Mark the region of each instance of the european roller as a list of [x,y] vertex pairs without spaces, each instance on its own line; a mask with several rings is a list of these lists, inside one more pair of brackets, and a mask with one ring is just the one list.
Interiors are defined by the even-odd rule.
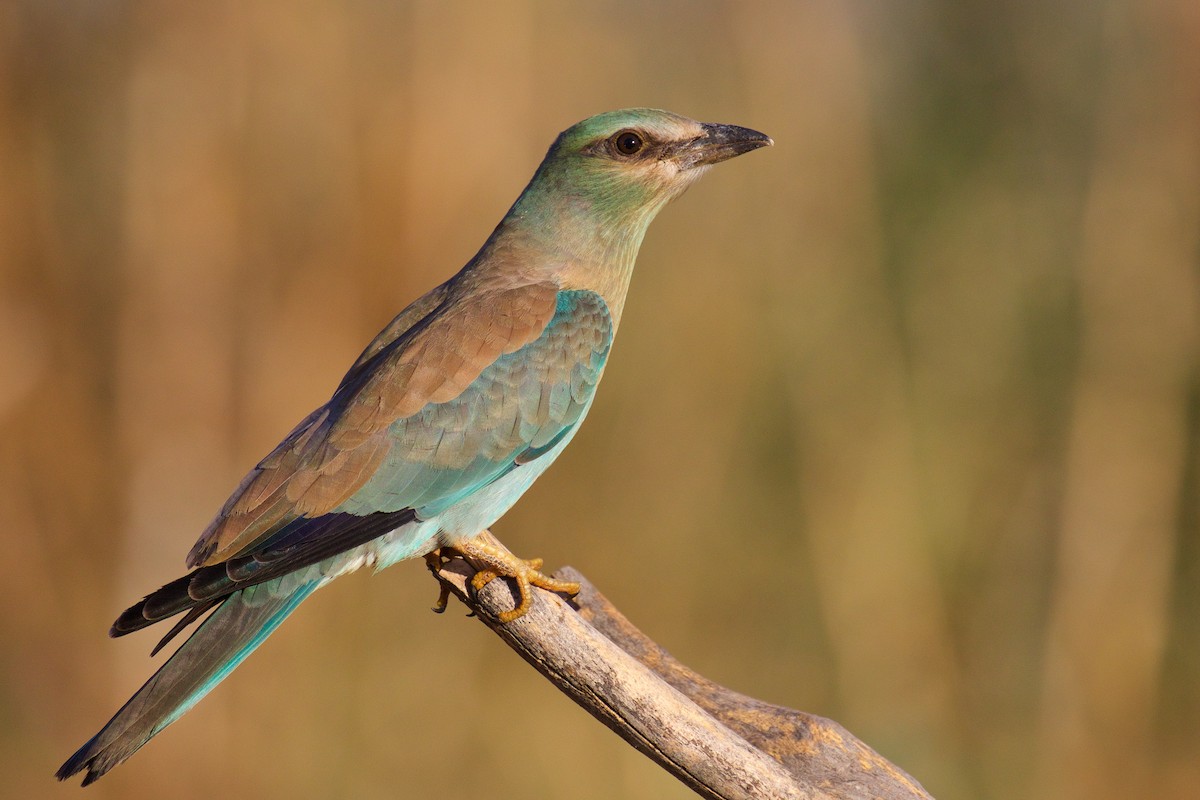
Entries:
[[530,608],[530,585],[570,594],[579,588],[541,574],[539,560],[524,561],[476,538],[506,512],[567,446],[589,411],[619,324],[637,252],[651,219],[714,164],[772,143],[763,133],[731,125],[702,123],[662,110],[632,109],[598,114],[560,133],[527,186],[476,255],[458,273],[402,310],[364,350],[327,402],[308,416],[244,478],[187,555],[188,574],[154,591],[119,616],[109,634],[118,637],[181,614],[154,651],[199,621],[190,637],[98,733],[63,764],[56,775],[61,780],[85,770],[84,786],[97,780],[189,710],[264,641],[303,600],[335,578],[368,565],[377,569],[445,547],[461,554],[479,569],[475,587],[499,575],[515,580],[521,602],[501,620],[508,623]]

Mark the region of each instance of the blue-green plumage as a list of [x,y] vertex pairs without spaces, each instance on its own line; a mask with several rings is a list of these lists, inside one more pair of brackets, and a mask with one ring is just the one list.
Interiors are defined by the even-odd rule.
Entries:
[[[663,111],[635,109],[594,116],[560,134],[525,190],[478,254],[458,274],[402,311],[364,351],[327,403],[312,413],[245,477],[189,554],[190,573],[152,593],[120,615],[110,633],[120,636],[183,613],[158,646],[212,613],[103,729],[60,767],[59,779],[87,770],[84,784],[94,781],[180,717],[231,672],[310,594],[328,581],[367,564],[380,568],[446,545],[517,581],[523,597],[529,584],[571,591],[517,558],[479,544],[475,538],[506,512],[571,441],[592,403],[620,320],[634,259],[647,226],[660,208],[694,181],[708,165],[771,143],[763,134],[732,126],[703,124]],[[524,613],[526,599],[507,619]]]
[[[450,402],[428,406],[416,415],[397,420],[390,426],[390,436],[398,443],[377,473],[354,496],[335,510],[357,513],[415,508],[419,520],[432,519],[457,503],[470,503],[472,493],[535,460],[535,454],[547,452],[576,428],[592,402],[613,337],[613,323],[602,298],[587,290],[557,292],[554,315],[536,340],[514,352],[502,356],[484,370],[464,392]],[[486,521],[476,532],[492,524]]]

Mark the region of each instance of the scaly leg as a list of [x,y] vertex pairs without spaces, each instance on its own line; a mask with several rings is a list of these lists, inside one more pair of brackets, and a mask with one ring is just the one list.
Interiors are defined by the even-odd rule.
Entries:
[[497,577],[508,577],[516,580],[520,600],[519,605],[511,611],[501,612],[498,616],[501,623],[508,623],[524,615],[529,610],[532,600],[529,590],[530,584],[547,590],[574,595],[581,590],[577,583],[558,580],[545,575],[539,571],[543,563],[542,559],[522,560],[502,547],[494,545],[479,536],[455,544],[450,548],[462,555],[479,569],[471,581],[476,593]]

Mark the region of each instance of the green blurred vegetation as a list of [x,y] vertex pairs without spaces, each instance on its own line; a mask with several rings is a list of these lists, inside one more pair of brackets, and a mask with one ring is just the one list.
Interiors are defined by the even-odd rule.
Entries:
[[[579,567],[653,637],[698,671],[751,695],[836,718],[944,798],[1193,798],[1200,781],[1200,383],[1197,372],[1200,229],[1200,6],[1193,0],[682,3],[229,2],[0,3],[0,540],[6,559],[0,605],[0,769],[11,797],[66,797],[78,789],[52,785],[51,771],[151,673],[148,637],[108,641],[106,625],[129,602],[180,573],[187,548],[245,470],[327,395],[366,341],[404,304],[460,267],[491,231],[559,129],[602,109],[645,104],[770,132],[778,146],[716,170],[659,219],[647,238],[613,363],[595,409],[569,452],[496,529],[517,552]],[[352,577],[320,593],[208,700],[88,793],[90,797],[476,797],[685,798],[685,791],[560,696],[474,621],[428,613],[436,588],[417,563]]]

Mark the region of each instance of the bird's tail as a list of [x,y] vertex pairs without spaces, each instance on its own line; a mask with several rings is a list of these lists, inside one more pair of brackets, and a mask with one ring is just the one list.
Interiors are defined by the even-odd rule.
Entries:
[[148,741],[181,716],[209,692],[266,639],[299,604],[321,584],[321,579],[300,579],[298,575],[290,575],[232,593],[98,733],[65,762],[55,774],[60,781],[86,769],[83,785],[88,785],[128,758]]

